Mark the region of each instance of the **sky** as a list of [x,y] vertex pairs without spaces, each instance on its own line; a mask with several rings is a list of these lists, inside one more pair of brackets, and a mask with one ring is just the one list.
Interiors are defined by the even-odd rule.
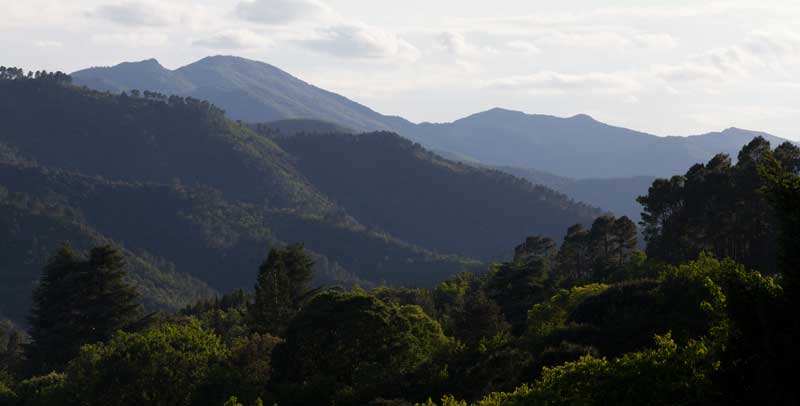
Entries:
[[0,0],[0,65],[70,72],[84,68],[154,58],[171,70],[210,55],[235,55],[270,63],[310,83],[341,94],[385,114],[400,115],[413,121],[447,122],[495,107],[560,116],[588,114],[601,121],[660,135],[690,135],[736,127],[763,131],[800,141],[800,0],[709,1],[661,0],[480,0]]

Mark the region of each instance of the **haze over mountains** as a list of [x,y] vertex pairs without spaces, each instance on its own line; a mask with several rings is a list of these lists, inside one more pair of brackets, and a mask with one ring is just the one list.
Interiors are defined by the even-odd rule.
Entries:
[[166,69],[154,60],[123,64],[106,68],[91,68],[73,73],[75,82],[96,89],[117,92],[136,89],[188,96],[210,101],[224,109],[229,117],[247,122],[265,122],[286,119],[313,119],[326,121],[357,131],[383,130],[396,132],[433,150],[441,150],[488,165],[535,169],[570,178],[607,178],[645,176],[670,176],[722,152],[735,156],[741,146],[760,134],[776,145],[785,140],[763,133],[732,128],[719,132],[686,137],[663,137],[604,124],[586,115],[578,115],[566,118],[530,114],[497,108],[448,123],[427,123],[415,124],[399,117],[383,115],[344,97],[313,86],[269,64],[231,56],[215,56],[203,59],[174,71]]

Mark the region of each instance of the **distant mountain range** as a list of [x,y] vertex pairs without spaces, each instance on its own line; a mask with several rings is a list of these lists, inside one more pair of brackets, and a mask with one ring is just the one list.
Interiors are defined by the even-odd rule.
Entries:
[[269,64],[231,56],[216,56],[205,58],[174,71],[164,68],[155,60],[121,64],[111,67],[86,69],[73,73],[76,83],[96,89],[117,92],[137,89],[189,96],[210,101],[226,110],[229,117],[247,122],[263,122],[287,119],[312,119],[326,121],[357,131],[394,131],[433,150],[441,150],[489,165],[536,169],[571,178],[610,178],[644,176],[670,176],[722,152],[734,155],[755,136],[762,135],[774,144],[786,141],[770,134],[733,128],[720,132],[684,137],[662,137],[601,123],[586,115],[578,115],[567,118],[530,114],[497,108],[448,123],[414,123],[399,117],[383,115],[344,97],[313,86]]
[[529,235],[544,235],[558,240],[572,223],[588,224],[602,211],[499,171],[448,161],[395,134],[386,132],[353,134],[339,126],[312,120],[288,120],[253,126],[229,120],[222,111],[206,101],[148,93],[137,96],[108,94],[46,79],[0,79],[0,277],[0,311],[19,323],[28,308],[31,288],[43,265],[61,241],[72,241],[80,250],[107,241],[123,246],[146,303],[155,308],[178,308],[216,291],[252,286],[258,267],[271,247],[302,241],[316,258],[318,281],[341,284],[427,286],[449,276],[510,255],[513,247]]
[[313,119],[326,121],[359,131],[391,130],[414,125],[400,118],[382,115],[342,96],[311,85],[269,64],[232,56],[211,56],[175,70],[168,70],[154,59],[137,62],[129,62],[110,67],[85,69],[71,74],[76,84],[83,85],[94,89],[118,93],[135,89],[187,96],[210,101],[225,111],[231,119],[254,123],[291,119]]
[[266,123],[283,133],[337,133],[373,131],[392,131],[414,141],[450,160],[494,168],[554,189],[574,199],[637,219],[640,211],[634,197],[645,193],[653,179],[683,172],[694,163],[706,161],[718,153],[727,153],[734,157],[741,147],[756,136],[763,136],[775,145],[786,140],[761,132],[732,128],[719,132],[683,137],[675,136],[663,137],[605,124],[585,115],[562,118],[544,115],[535,115],[497,108],[448,123],[413,123],[400,117],[384,115],[344,97],[309,84],[269,64],[230,56],[212,56],[175,70],[166,69],[153,59],[82,70],[72,74],[75,83],[99,90],[121,92],[135,89],[187,96],[210,101],[224,109],[230,118],[250,123]]

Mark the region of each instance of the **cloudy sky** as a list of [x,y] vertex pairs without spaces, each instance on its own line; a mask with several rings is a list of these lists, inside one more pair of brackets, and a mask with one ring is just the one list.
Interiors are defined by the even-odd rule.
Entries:
[[449,121],[496,106],[528,112],[568,116],[584,112],[602,121],[663,135],[703,133],[733,126],[766,131],[800,141],[800,2],[793,0],[710,1],[690,0],[569,0],[551,1],[513,0],[163,0],[0,0],[0,64],[26,68],[71,71],[91,66],[102,66],[154,57],[171,70],[208,55],[229,54],[260,60],[277,66],[313,84],[335,91],[387,114],[398,114],[415,121]]

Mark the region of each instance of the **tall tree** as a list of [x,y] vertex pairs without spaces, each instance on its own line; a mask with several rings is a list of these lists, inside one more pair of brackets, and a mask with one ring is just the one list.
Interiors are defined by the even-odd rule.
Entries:
[[614,246],[614,235],[613,235],[615,219],[613,216],[607,215],[597,218],[593,223],[589,232],[589,247],[594,268],[593,273],[603,270],[611,266],[614,262],[615,247]]
[[616,250],[615,254],[618,266],[622,266],[629,262],[631,256],[636,250],[638,242],[638,231],[635,223],[626,216],[624,216],[615,220],[612,228],[612,239]]
[[301,244],[295,244],[283,249],[275,248],[271,250],[266,261],[260,267],[255,288],[255,298],[250,310],[250,316],[253,330],[260,332],[265,332],[275,335],[282,335],[290,320],[299,310],[308,292],[314,263]]
[[514,261],[495,265],[489,273],[485,288],[488,298],[501,307],[507,321],[511,324],[514,332],[518,333],[524,330],[524,326],[528,311],[533,304],[545,299],[549,296],[552,287],[549,278],[555,251],[553,241],[547,238],[534,237],[526,239],[526,244],[517,247]]
[[779,263],[783,278],[782,283],[788,296],[795,304],[800,303],[800,176],[790,172],[777,159],[767,158],[760,170],[762,176],[766,181],[765,191],[769,201],[776,210],[780,232],[778,237],[779,249]]
[[788,144],[781,145],[771,154],[769,141],[757,136],[740,150],[737,164],[732,165],[730,157],[723,154],[717,155],[706,164],[698,164],[689,169],[684,176],[676,176],[669,180],[661,179],[654,182],[647,195],[637,199],[643,206],[642,222],[649,256],[676,264],[695,259],[703,251],[709,252],[718,257],[729,257],[753,269],[767,273],[777,273],[776,252],[776,222],[773,210],[768,205],[761,191],[765,181],[759,176],[758,167],[764,163],[765,156],[774,155],[785,166],[795,169],[800,158],[800,152],[795,146]]
[[44,269],[38,285],[33,291],[33,304],[29,320],[31,326],[30,333],[32,341],[27,349],[28,357],[38,370],[58,369],[64,366],[70,359],[76,355],[81,344],[76,326],[77,321],[71,306],[77,302],[78,291],[77,277],[80,272],[81,262],[80,256],[70,245],[64,245],[58,251],[48,262]]
[[122,252],[117,248],[109,245],[104,245],[92,249],[85,264],[86,272],[82,276],[82,280],[78,305],[83,313],[83,321],[80,325],[83,329],[81,335],[88,343],[108,341],[114,333],[138,319],[139,313],[138,295],[136,289],[126,282],[125,258]]
[[82,345],[108,340],[118,330],[125,328],[140,317],[140,307],[137,303],[138,296],[135,289],[125,281],[126,274],[124,256],[118,248],[106,245],[91,249],[88,260],[84,258],[66,244],[51,259],[45,268],[39,285],[34,292],[34,302],[30,316],[32,344],[28,347],[28,354],[40,370],[60,369],[77,354]]
[[561,277],[571,280],[575,280],[587,276],[591,268],[590,264],[589,247],[589,232],[580,224],[575,224],[569,228],[557,255],[557,268]]

